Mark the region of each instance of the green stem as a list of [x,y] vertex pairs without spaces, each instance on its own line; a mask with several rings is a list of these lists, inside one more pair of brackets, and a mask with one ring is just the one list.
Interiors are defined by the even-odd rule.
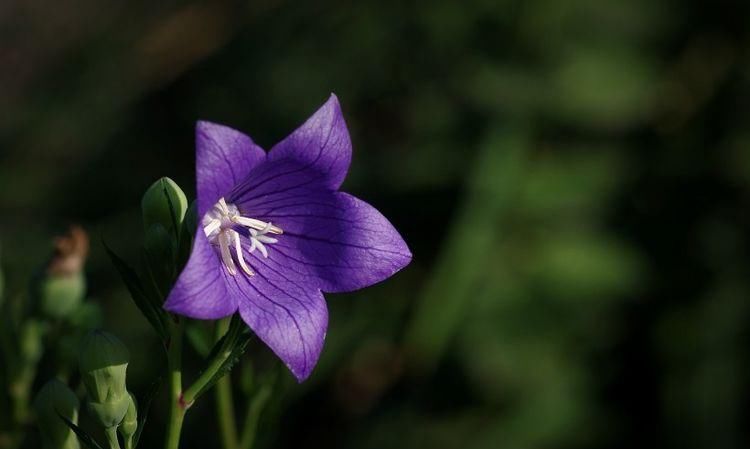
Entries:
[[181,370],[182,342],[184,327],[184,319],[181,319],[176,325],[172,325],[170,331],[170,339],[167,356],[168,360],[169,399],[170,403],[168,424],[165,442],[165,449],[178,449],[181,431],[184,418],[187,407],[191,402],[185,402],[182,393],[182,375]]
[[168,359],[170,404],[170,411],[165,443],[165,449],[178,449],[181,431],[186,411],[209,384],[231,354],[232,345],[241,331],[240,326],[230,326],[223,343],[210,362],[208,366],[191,386],[183,391],[182,386],[181,364],[182,342],[184,331],[184,321],[181,320],[177,325],[170,325],[170,333],[171,337],[167,355]]
[[121,449],[119,443],[117,433],[117,425],[109,428],[105,429],[105,433],[110,449]]
[[[232,396],[231,378],[228,374],[217,381],[216,390],[216,403],[217,417],[220,429],[222,441],[224,449],[237,449],[238,445],[238,439],[234,406]],[[215,341],[217,342],[226,334],[229,329],[230,318],[225,318],[217,322],[216,327]]]
[[231,327],[225,336],[224,342],[207,367],[201,374],[197,380],[183,393],[183,402],[188,405],[192,404],[198,395],[202,394],[204,388],[209,384],[216,374],[221,368],[224,363],[231,355],[232,345],[240,330],[239,328]]
[[272,394],[273,386],[265,382],[252,398],[248,401],[248,405],[243,427],[243,432],[238,449],[251,449],[256,439],[258,423],[260,418],[261,413],[270,399]]

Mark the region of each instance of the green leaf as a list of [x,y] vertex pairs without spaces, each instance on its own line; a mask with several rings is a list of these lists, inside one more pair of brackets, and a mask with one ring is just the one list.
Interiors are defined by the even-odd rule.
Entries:
[[133,446],[137,447],[149,413],[151,403],[158,392],[161,385],[161,378],[158,378],[151,386],[143,397],[139,402],[140,406],[138,412],[138,426],[133,438]]
[[124,261],[118,256],[104,243],[105,248],[112,261],[129,291],[134,302],[139,309],[156,331],[162,340],[167,340],[168,336],[167,327],[167,318],[166,314],[147,294],[140,279],[134,270]]
[[58,413],[58,415],[65,423],[76,435],[83,444],[89,448],[94,449],[104,449],[101,445],[97,443],[95,439],[89,435],[82,429],[64,416]]

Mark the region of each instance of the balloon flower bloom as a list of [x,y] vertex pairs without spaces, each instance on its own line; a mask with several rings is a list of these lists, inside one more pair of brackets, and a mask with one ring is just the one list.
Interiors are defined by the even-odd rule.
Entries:
[[326,334],[328,319],[327,307],[322,292],[349,292],[380,282],[406,266],[411,260],[410,250],[392,224],[372,206],[354,196],[338,191],[347,173],[351,160],[351,141],[337,98],[333,96],[300,127],[266,153],[246,135],[229,127],[202,121],[197,123],[196,137],[197,207],[199,222],[190,257],[163,306],[173,313],[199,319],[218,319],[238,312],[245,323],[284,362],[300,382],[309,376],[320,355]]

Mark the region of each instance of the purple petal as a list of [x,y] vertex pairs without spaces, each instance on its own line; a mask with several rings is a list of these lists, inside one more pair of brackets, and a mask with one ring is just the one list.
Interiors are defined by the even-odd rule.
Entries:
[[214,247],[210,244],[200,228],[194,241],[191,255],[186,266],[178,278],[164,305],[165,309],[174,313],[200,319],[218,319],[233,314],[237,309],[237,302],[229,293],[226,286],[226,278],[231,277],[223,267]]
[[247,252],[249,242],[243,237],[246,260],[256,275],[250,277],[240,274],[229,278],[229,288],[238,299],[240,313],[243,319],[262,341],[266,343],[287,366],[300,382],[307,378],[316,364],[321,352],[326,334],[328,319],[327,307],[320,290],[313,285],[299,279],[268,259],[258,258]]
[[220,198],[228,193],[232,188],[245,179],[253,168],[265,159],[265,152],[246,135],[229,127],[204,121],[199,121],[196,126],[196,163],[197,185],[197,200],[198,216],[202,217]]
[[252,170],[244,182],[236,186],[234,190],[225,196],[226,200],[235,205],[248,204],[248,208],[240,211],[258,219],[256,207],[265,205],[267,201],[273,201],[278,198],[297,197],[306,195],[310,192],[331,192],[326,185],[328,179],[325,174],[312,170],[306,165],[299,161],[292,159],[282,159],[273,161],[268,160]]
[[332,94],[327,102],[317,111],[301,126],[290,135],[274,146],[268,154],[269,160],[275,160],[290,159],[298,161],[310,170],[325,176],[325,186],[332,190],[338,189],[346,176],[351,160],[351,141],[337,97]]
[[270,258],[290,276],[304,280],[327,292],[351,291],[368,286],[388,278],[408,264],[411,259],[411,253],[405,242],[390,222],[372,206],[346,193],[321,190],[314,175],[306,171],[291,173],[289,165],[269,161],[260,168],[266,169],[266,176],[277,173],[273,181],[268,181],[244,194],[236,204],[241,212],[280,227],[284,232],[268,249]]

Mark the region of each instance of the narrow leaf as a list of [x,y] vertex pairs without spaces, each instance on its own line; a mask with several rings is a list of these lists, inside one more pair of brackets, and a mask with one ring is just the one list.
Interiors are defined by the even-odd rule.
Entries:
[[97,443],[95,439],[89,435],[82,429],[74,423],[64,416],[58,413],[58,415],[65,423],[76,435],[80,441],[86,446],[91,449],[103,449],[103,447]]
[[162,340],[166,340],[168,337],[166,321],[167,319],[165,312],[159,307],[155,305],[153,301],[149,299],[136,272],[124,261],[118,256],[104,243],[105,248],[112,261],[129,291],[134,302],[141,312],[154,328]]
[[149,412],[151,403],[158,392],[161,385],[161,378],[158,378],[151,386],[144,396],[139,402],[140,406],[138,412],[137,427],[135,435],[134,433],[133,445],[137,448],[141,434],[144,428]]

